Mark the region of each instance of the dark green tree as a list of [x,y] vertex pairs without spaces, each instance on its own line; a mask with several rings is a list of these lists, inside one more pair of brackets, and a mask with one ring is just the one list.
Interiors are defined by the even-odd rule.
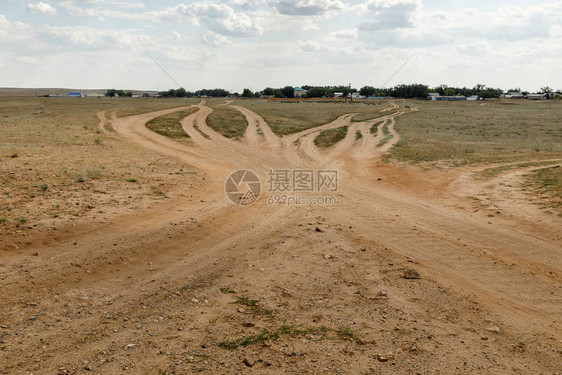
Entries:
[[359,92],[361,96],[365,96],[370,97],[375,96],[376,92],[376,89],[373,87],[369,86],[365,86],[361,88]]
[[248,88],[244,88],[242,95],[242,97],[250,98],[255,96],[254,95],[253,92],[249,89]]
[[282,91],[284,97],[287,98],[294,98],[294,87],[290,86],[286,86],[280,90]]

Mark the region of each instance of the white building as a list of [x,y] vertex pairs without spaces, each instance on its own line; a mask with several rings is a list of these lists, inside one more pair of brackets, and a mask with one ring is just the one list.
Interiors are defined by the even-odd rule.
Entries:
[[299,87],[295,87],[294,90],[294,97],[297,98],[301,98],[306,96],[307,90],[305,90]]

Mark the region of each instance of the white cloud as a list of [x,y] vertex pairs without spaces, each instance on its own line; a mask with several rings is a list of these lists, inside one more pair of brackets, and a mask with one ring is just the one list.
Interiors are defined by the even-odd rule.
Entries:
[[18,21],[12,22],[7,19],[3,14],[0,14],[0,41],[12,42],[30,40],[32,36],[29,25]]
[[416,26],[417,22],[418,12],[420,8],[420,0],[369,0],[363,7],[367,19],[359,25],[360,29],[367,30],[384,30],[402,28],[410,28]]
[[344,4],[339,0],[274,0],[270,2],[273,7],[277,9],[278,12],[285,15],[298,16],[312,16],[323,15],[331,11],[340,10],[344,8]]
[[139,33],[134,30],[118,30],[120,31],[98,29],[86,27],[74,27],[69,26],[59,27],[46,25],[39,29],[42,34],[73,45],[78,47],[89,48],[112,48],[125,49],[139,46],[146,47],[153,44],[150,37]]
[[353,39],[357,38],[357,30],[355,29],[347,29],[345,30],[340,30],[335,32],[331,32],[330,35],[336,38],[341,39]]
[[37,14],[42,15],[46,15],[53,16],[57,14],[57,9],[48,4],[43,2],[40,2],[35,4],[29,3],[26,8],[29,13]]
[[18,56],[13,59],[17,62],[21,63],[30,64],[38,64],[39,62],[37,58],[38,57],[30,56]]
[[187,19],[196,25],[203,24],[215,33],[237,37],[259,36],[263,34],[261,27],[254,22],[247,14],[240,12],[235,12],[232,8],[225,4],[200,3],[188,4],[190,5],[183,4],[158,12],[161,18],[175,20],[180,22]]
[[202,37],[202,41],[203,43],[214,47],[230,45],[232,44],[227,38],[222,35],[209,31],[209,32],[203,35]]
[[178,41],[182,39],[181,34],[177,32],[173,31],[172,31],[168,37],[167,38],[167,39],[171,40],[175,40]]

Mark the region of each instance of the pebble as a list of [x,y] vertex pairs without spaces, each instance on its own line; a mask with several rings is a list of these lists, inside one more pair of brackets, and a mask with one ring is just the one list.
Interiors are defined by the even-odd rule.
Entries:
[[377,354],[376,357],[379,362],[387,362],[389,359],[383,354]]
[[414,269],[413,268],[409,268],[404,271],[404,277],[407,279],[420,279],[421,277],[419,273]]
[[242,362],[247,366],[249,367],[253,367],[254,366],[256,362],[253,358],[249,357],[245,357]]
[[244,322],[241,324],[245,327],[254,327],[255,325],[255,323],[248,321]]

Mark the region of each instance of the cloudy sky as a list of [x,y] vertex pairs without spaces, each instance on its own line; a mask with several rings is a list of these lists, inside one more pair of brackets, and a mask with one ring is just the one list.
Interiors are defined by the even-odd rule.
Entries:
[[218,87],[240,92],[245,86],[259,91],[267,86],[329,85],[350,84],[358,88],[364,85],[381,86],[410,56],[414,58],[387,84],[414,83],[472,87],[478,83],[505,89],[517,86],[531,91],[547,85],[562,90],[562,3],[558,0],[277,0],[195,0],[191,1],[139,0],[0,0],[0,87],[61,87],[84,88],[165,89],[177,86],[155,63],[153,59],[187,90]]

